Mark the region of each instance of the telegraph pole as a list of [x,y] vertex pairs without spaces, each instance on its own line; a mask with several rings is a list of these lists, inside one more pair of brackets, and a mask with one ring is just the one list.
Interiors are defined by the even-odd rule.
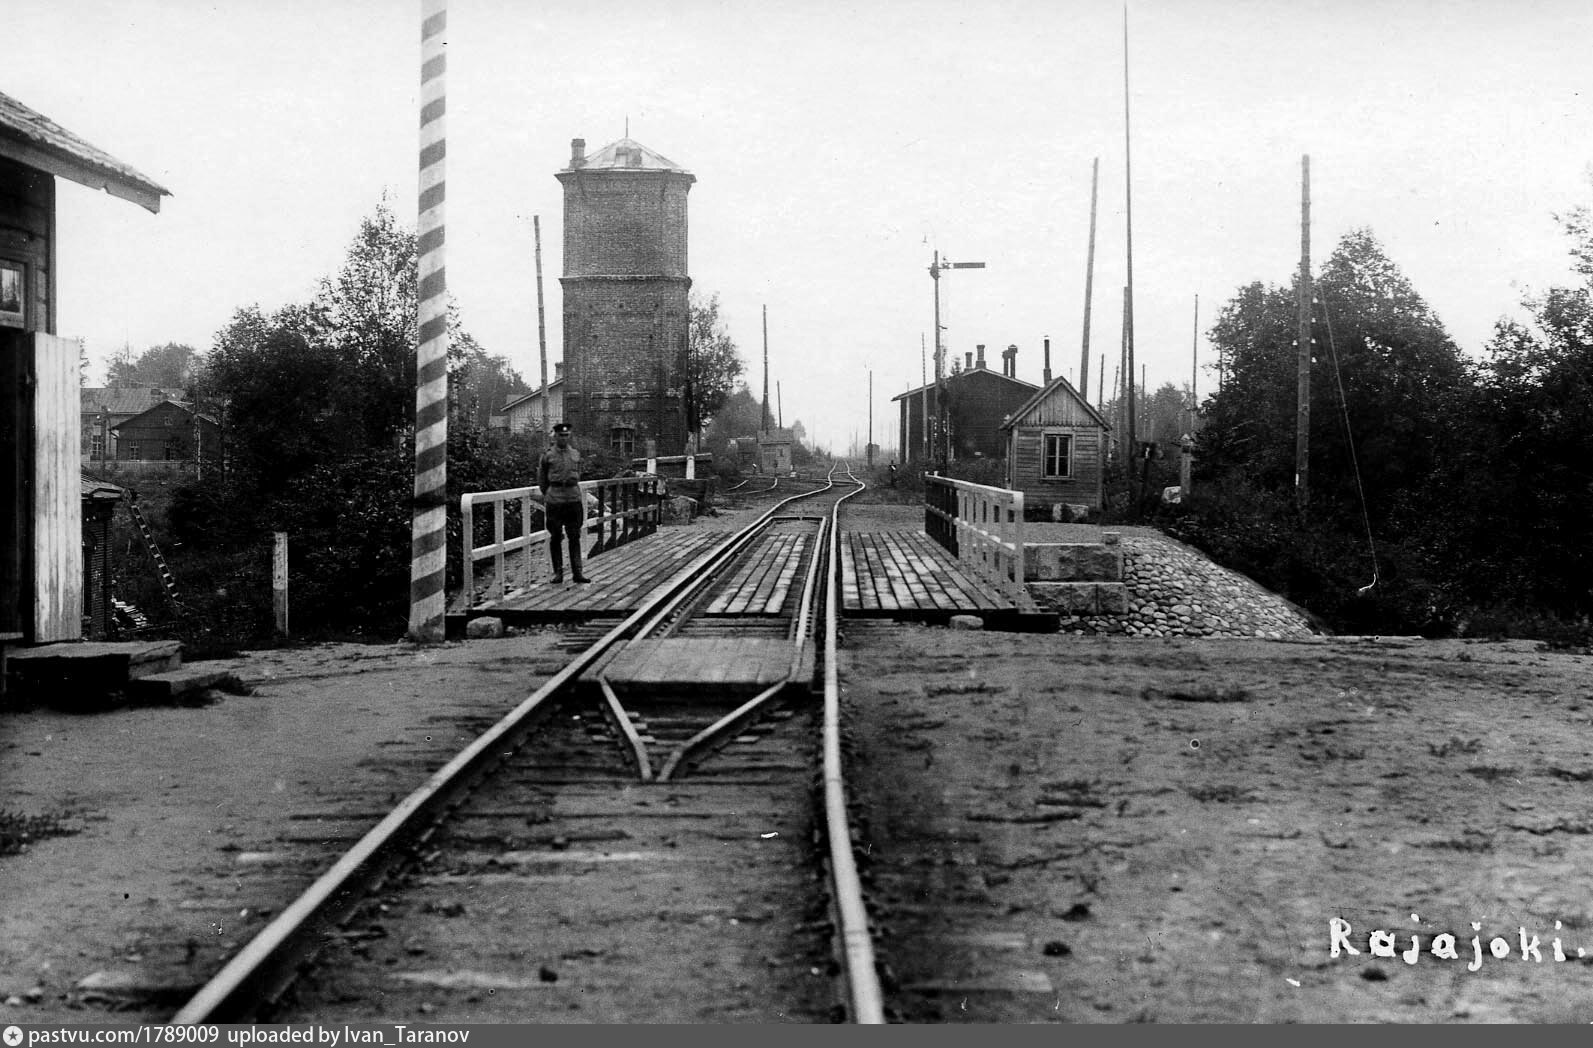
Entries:
[[868,378],[868,442],[865,448],[867,466],[872,469],[873,465],[872,413],[873,401],[872,389],[873,383],[873,372],[870,368]]
[[1198,293],[1194,301],[1194,315],[1192,337],[1192,353],[1189,428],[1188,432],[1192,435],[1195,428],[1195,419],[1198,406],[1197,384],[1198,376]]
[[1133,384],[1134,356],[1133,275],[1132,199],[1129,71],[1128,58],[1128,11],[1125,3],[1124,12],[1124,103],[1125,125],[1125,208],[1127,241],[1126,262],[1126,282],[1124,292],[1124,344],[1127,415],[1126,437],[1128,454],[1130,487],[1134,494],[1130,519],[1138,519],[1141,492],[1133,474],[1133,465],[1136,449],[1136,423]]
[[1310,237],[1309,156],[1302,155],[1301,234],[1301,261],[1297,293],[1298,325],[1296,480],[1297,507],[1302,516],[1307,512],[1309,501],[1309,417],[1310,395],[1312,282],[1309,257]]
[[936,337],[936,410],[940,432],[939,473],[945,475],[949,465],[950,438],[947,414],[947,401],[943,360],[944,350],[941,334],[939,281],[941,271],[949,269],[984,269],[986,264],[982,262],[955,263],[942,261],[937,250],[930,271],[934,286],[934,318]]
[[551,440],[550,409],[548,391],[548,376],[542,265],[542,252],[540,236],[540,215],[534,215],[533,220],[535,247],[535,258],[538,312],[538,324],[541,383],[542,432],[544,441]]
[[1089,374],[1090,333],[1093,290],[1093,270],[1095,253],[1098,187],[1099,157],[1092,162],[1091,202],[1087,262],[1079,388],[1086,400]]
[[769,397],[769,375],[767,321],[767,307],[764,303],[762,315],[763,349],[764,379],[763,386],[762,409],[760,424],[760,432],[767,433],[769,428],[770,414],[768,401]]

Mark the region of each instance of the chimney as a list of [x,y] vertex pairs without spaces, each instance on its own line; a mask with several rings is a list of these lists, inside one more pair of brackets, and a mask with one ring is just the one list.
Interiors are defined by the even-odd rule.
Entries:
[[1049,385],[1052,380],[1049,339],[1047,336],[1044,340],[1043,379],[1043,385]]
[[581,138],[575,138],[571,140],[571,153],[570,168],[575,169],[583,168],[585,144],[585,140]]
[[977,344],[977,368],[982,370],[986,368],[985,353],[985,346],[982,344]]
[[[965,352],[965,369],[972,371],[974,354],[971,352]],[[983,346],[980,347],[982,358],[982,352]]]
[[1003,374],[1008,377],[1012,378],[1016,378],[1016,363],[1015,363],[1018,347],[1014,344],[1010,344],[1003,354]]

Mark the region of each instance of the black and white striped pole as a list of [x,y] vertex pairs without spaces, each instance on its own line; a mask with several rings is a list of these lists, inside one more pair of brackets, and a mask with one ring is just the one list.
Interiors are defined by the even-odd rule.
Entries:
[[446,0],[422,0],[420,121],[417,250],[419,271],[415,441],[415,472],[412,530],[411,595],[408,638],[420,644],[444,640],[444,588],[446,559],[447,343],[446,285],[444,264]]

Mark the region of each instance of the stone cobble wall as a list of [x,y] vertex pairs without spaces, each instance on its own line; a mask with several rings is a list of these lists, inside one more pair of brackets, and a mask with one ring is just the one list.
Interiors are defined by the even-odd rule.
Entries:
[[1241,575],[1217,565],[1199,553],[1168,538],[1148,534],[1122,536],[1124,558],[1124,580],[1129,592],[1128,613],[1119,615],[1064,616],[1060,628],[1063,633],[1107,633],[1149,637],[1259,637],[1273,639],[1310,636],[1317,632],[1306,618],[1288,602]]

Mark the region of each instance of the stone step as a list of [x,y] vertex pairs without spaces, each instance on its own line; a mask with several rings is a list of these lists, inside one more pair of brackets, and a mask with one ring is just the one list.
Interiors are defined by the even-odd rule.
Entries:
[[128,701],[138,704],[159,704],[191,702],[202,697],[203,692],[213,690],[237,694],[248,694],[248,690],[236,673],[223,669],[207,668],[204,664],[200,664],[142,676],[129,680],[125,688]]
[[16,696],[40,699],[64,707],[97,707],[104,704],[108,695],[125,689],[130,681],[178,669],[182,664],[182,642],[174,640],[147,640],[130,642],[62,642],[8,650],[7,669]]

